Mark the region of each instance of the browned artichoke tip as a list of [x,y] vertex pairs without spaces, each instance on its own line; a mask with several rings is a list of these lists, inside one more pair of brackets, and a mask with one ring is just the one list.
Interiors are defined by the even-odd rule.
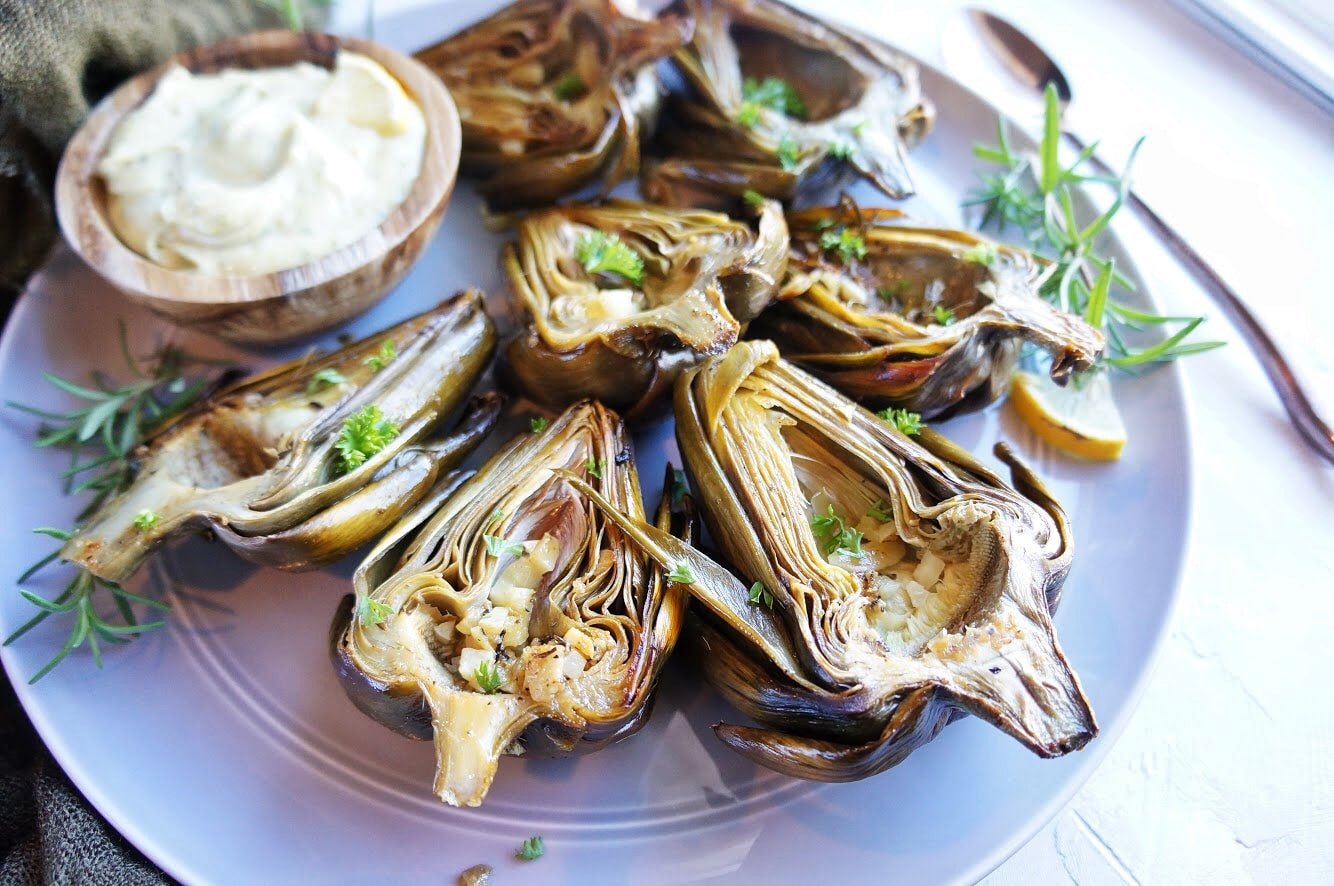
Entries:
[[[889,196],[901,199],[915,192],[905,160],[906,150],[926,135],[934,119],[933,107],[921,95],[917,65],[874,39],[834,27],[774,0],[679,0],[672,10],[695,21],[694,38],[672,58],[691,88],[690,95],[672,97],[670,125],[661,126],[659,147],[667,159],[646,167],[642,189],[656,201],[680,206],[711,192],[736,198],[751,190],[780,200],[806,199],[855,176],[864,177]],[[795,94],[793,100],[757,100],[747,83],[762,85],[771,78],[781,79]]]
[[558,207],[530,214],[519,224],[517,241],[506,246],[502,263],[527,318],[527,327],[505,347],[501,370],[505,382],[541,404],[554,409],[588,396],[635,417],[667,389],[682,370],[707,355],[723,352],[734,343],[747,324],[768,305],[786,267],[787,236],[781,208],[771,200],[760,206],[757,228],[715,212],[673,209],[629,201],[610,201],[600,205]]
[[[1051,376],[1061,382],[1071,371],[1089,368],[1105,348],[1102,334],[1079,318],[1054,308],[1038,292],[1050,268],[1023,249],[999,244],[971,232],[905,226],[896,210],[861,208],[848,204],[788,214],[792,242],[787,275],[778,296],[780,302],[750,329],[751,336],[773,340],[785,356],[859,402],[874,407],[901,406],[930,418],[980,408],[1007,391],[1023,343],[1030,342],[1051,356]],[[838,248],[849,236],[864,247],[864,255]]]
[[641,139],[653,129],[661,102],[661,87],[652,63],[674,52],[690,37],[689,21],[669,14],[652,21],[623,15],[611,0],[527,0],[511,6],[416,55],[447,84],[460,112],[463,136],[462,169],[481,178],[481,190],[495,211],[545,204],[597,180],[607,189],[638,171]]
[[896,765],[961,712],[972,713],[1009,733],[1042,757],[1078,750],[1098,732],[1094,715],[1055,637],[1049,611],[1068,568],[1072,551],[1067,517],[1033,475],[1000,450],[1014,468],[1019,491],[936,433],[911,438],[783,360],[772,343],[749,341],[686,372],[676,384],[677,438],[713,540],[736,576],[695,549],[646,524],[614,517],[629,538],[663,566],[684,564],[691,578],[690,593],[703,608],[694,645],[706,677],[725,697],[761,726],[720,725],[714,730],[725,743],[754,761],[794,777],[847,782]]
[[[645,723],[657,675],[677,640],[687,599],[684,587],[667,582],[664,571],[625,540],[623,533],[584,493],[589,490],[613,513],[636,522],[645,520],[638,478],[623,425],[614,413],[594,401],[575,404],[540,432],[514,438],[473,475],[449,477],[375,547],[353,577],[355,598],[343,604],[331,635],[334,665],[351,700],[365,713],[404,735],[434,739],[437,759],[435,794],[451,805],[478,806],[488,791],[502,754],[549,755],[588,752],[633,733]],[[669,499],[663,499],[656,523],[666,533],[674,528]]]
[[[477,399],[448,434],[435,436],[440,425],[463,404],[494,353],[496,336],[478,291],[470,290],[384,331],[321,357],[297,359],[223,389],[155,435],[136,454],[138,471],[130,488],[104,504],[65,544],[60,555],[106,580],[123,581],[156,547],[179,535],[208,529],[247,561],[289,570],[308,570],[333,562],[369,542],[394,523],[432,488],[440,474],[456,465],[484,439],[498,418],[502,399],[494,393]],[[362,450],[365,462],[351,467],[338,448],[347,426],[374,420],[392,425],[381,448]]]

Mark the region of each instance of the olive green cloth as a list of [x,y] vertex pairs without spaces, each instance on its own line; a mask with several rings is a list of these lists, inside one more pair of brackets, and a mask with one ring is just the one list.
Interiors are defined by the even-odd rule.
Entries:
[[151,66],[181,50],[249,30],[283,25],[279,12],[261,0],[0,0],[0,293],[13,294],[43,259],[57,237],[50,190],[61,150],[93,104],[131,74]]

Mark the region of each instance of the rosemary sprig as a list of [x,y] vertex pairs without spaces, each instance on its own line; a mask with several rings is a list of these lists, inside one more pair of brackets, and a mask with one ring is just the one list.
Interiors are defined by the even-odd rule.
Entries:
[[[90,385],[79,384],[49,373],[43,375],[53,386],[85,402],[63,413],[12,402],[7,405],[43,419],[33,446],[40,448],[64,448],[70,452],[70,464],[61,474],[66,494],[92,493],[92,498],[75,519],[81,523],[109,498],[128,487],[134,475],[133,453],[150,435],[209,392],[218,380],[210,377],[189,378],[186,371],[197,365],[219,365],[217,361],[201,359],[173,346],[164,346],[143,362],[131,354],[123,322],[118,327],[119,348],[131,380],[119,384],[100,371],[94,371]],[[73,614],[74,624],[64,646],[29,680],[34,684],[86,641],[99,668],[102,662],[101,643],[122,643],[132,635],[162,626],[164,621],[138,622],[130,604],[136,602],[165,611],[166,604],[127,591],[117,583],[102,579],[81,568],[77,568],[59,595],[49,600],[20,587],[18,593],[41,611],[3,641],[8,645],[54,614]],[[122,618],[120,625],[103,619],[95,610],[100,591],[107,592]],[[16,579],[20,586],[59,558],[59,549],[43,557]],[[44,526],[33,531],[64,543],[73,532]],[[156,521],[156,515],[144,515],[142,529]]]
[[[980,208],[979,230],[989,227],[1001,234],[1014,227],[1021,231],[1033,251],[1051,261],[1041,283],[1042,296],[1065,311],[1079,315],[1104,332],[1109,346],[1100,364],[1127,371],[1220,347],[1220,341],[1186,342],[1205,318],[1156,315],[1128,308],[1112,295],[1113,288],[1133,292],[1133,283],[1116,272],[1113,262],[1095,252],[1097,239],[1123,205],[1130,188],[1130,171],[1143,139],[1136,142],[1119,177],[1088,175],[1080,169],[1097,148],[1097,141],[1085,148],[1068,167],[1060,164],[1060,108],[1055,88],[1047,85],[1042,137],[1036,156],[1017,152],[1009,142],[1004,121],[997,119],[997,145],[974,145],[974,156],[999,168],[999,172],[980,172],[981,187],[966,200],[963,206]],[[1079,220],[1074,208],[1074,189],[1087,184],[1109,187],[1114,198],[1106,210],[1091,220]],[[1180,324],[1171,335],[1157,344],[1136,348],[1127,343],[1125,333],[1163,324]]]

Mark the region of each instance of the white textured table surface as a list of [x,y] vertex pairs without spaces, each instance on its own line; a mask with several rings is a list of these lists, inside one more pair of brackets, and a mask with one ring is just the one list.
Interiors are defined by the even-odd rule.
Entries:
[[[1194,524],[1182,599],[1165,649],[1136,716],[1103,765],[1064,811],[985,882],[989,885],[1049,883],[1313,883],[1334,881],[1334,697],[1328,682],[1334,668],[1334,474],[1298,440],[1256,362],[1206,297],[1137,224],[1123,218],[1117,226],[1161,306],[1170,313],[1209,313],[1208,335],[1229,339],[1230,347],[1185,361],[1196,448]],[[1140,134],[1149,136],[1137,164],[1136,189],[1229,280],[1297,362],[1326,415],[1334,415],[1334,309],[1328,264],[1334,244],[1334,123],[1162,0],[1061,2],[1057,0],[1011,0],[989,4],[1055,52],[1078,97],[1070,123],[1083,135],[1103,138],[1105,158],[1116,164]],[[895,18],[898,44],[924,59],[941,65],[940,34],[958,4],[841,0],[803,5],[854,21],[870,16]],[[339,18],[354,29],[365,7],[347,0]],[[380,14],[429,0],[377,0]]]

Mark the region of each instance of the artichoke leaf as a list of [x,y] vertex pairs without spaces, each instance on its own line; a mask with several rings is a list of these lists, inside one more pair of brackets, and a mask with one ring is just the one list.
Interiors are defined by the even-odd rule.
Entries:
[[[906,161],[906,148],[924,137],[934,121],[934,108],[922,97],[917,66],[878,41],[827,24],[775,0],[681,0],[672,8],[696,21],[692,41],[672,57],[691,89],[689,96],[677,97],[671,109],[672,125],[664,127],[666,161],[646,167],[644,191],[674,205],[683,205],[689,192],[711,191],[737,198],[747,189],[785,201],[818,192],[860,175],[888,195],[899,199],[915,192]],[[774,78],[782,79],[794,97],[786,107],[750,99],[751,87]],[[763,167],[785,175],[777,177],[758,171]]]
[[[575,404],[539,433],[521,435],[495,454],[475,475],[446,479],[450,489],[432,494],[372,551],[354,577],[355,596],[341,610],[331,635],[334,664],[351,701],[367,714],[407,736],[434,740],[437,762],[435,793],[450,805],[480,805],[504,754],[561,754],[593,750],[636,731],[645,722],[657,676],[679,634],[687,595],[625,540],[623,532],[580,492],[591,486],[616,511],[644,520],[637,475],[620,419],[598,403]],[[664,504],[656,515],[663,532],[673,527],[672,510]],[[575,486],[571,473],[588,486]]]
[[641,138],[657,119],[661,88],[652,63],[678,49],[690,36],[689,20],[667,15],[652,21],[624,15],[611,0],[521,0],[416,55],[447,84],[461,115],[464,171],[481,176],[481,190],[494,210],[547,205],[561,196],[600,179],[605,189],[638,171]]
[[[484,438],[499,417],[499,398],[492,394],[474,402],[453,432],[434,439],[433,431],[462,404],[494,352],[495,334],[477,291],[468,291],[381,333],[320,357],[294,360],[220,390],[156,434],[136,453],[137,473],[129,488],[103,505],[63,546],[61,556],[108,580],[119,581],[132,574],[146,556],[168,539],[193,531],[209,530],[245,559],[290,571],[317,568],[350,553],[391,525],[433,486],[438,475],[459,463]],[[359,420],[379,420],[395,432],[359,465],[347,470],[338,446],[346,425]],[[135,517],[148,510],[158,518],[147,528],[137,525]]]
[[[594,397],[612,407],[638,411],[669,386],[681,370],[709,354],[721,353],[733,344],[748,323],[767,306],[783,276],[787,259],[787,231],[779,205],[770,200],[760,207],[756,228],[719,213],[699,210],[675,210],[636,202],[615,200],[592,206],[564,206],[531,213],[519,224],[517,241],[506,246],[502,263],[528,319],[528,328],[507,345],[502,370],[507,381],[533,400],[556,409],[582,397]],[[593,249],[603,249],[618,258],[617,272],[597,265]]]
[[[772,595],[804,683],[781,672],[739,668],[737,656],[756,653],[748,627],[758,606],[691,588],[709,606],[703,667],[711,682],[764,728],[720,728],[719,736],[761,763],[803,777],[842,781],[890,766],[936,733],[954,711],[973,712],[1045,757],[1081,748],[1096,732],[1096,721],[1051,626],[1050,607],[1067,572],[1072,551],[1067,517],[1034,476],[1016,464],[1014,488],[935,433],[919,442],[782,360],[772,342],[749,340],[685,373],[677,383],[677,440],[702,501],[705,520],[721,555],[743,575],[760,577]],[[919,692],[928,697],[904,707]],[[997,453],[1015,466],[1009,451]]]
[[[862,209],[847,201],[838,206],[790,213],[791,249],[788,274],[779,293],[780,303],[756,324],[751,334],[777,342],[784,355],[854,399],[874,407],[895,406],[935,417],[982,407],[1006,391],[1024,343],[1032,344],[1049,355],[1051,376],[1061,382],[1073,371],[1089,368],[1105,348],[1102,334],[1077,317],[1054,308],[1038,291],[1050,270],[1026,250],[996,243],[969,232],[907,226],[894,210]],[[866,251],[861,258],[842,256],[828,246],[830,232],[854,232]]]

